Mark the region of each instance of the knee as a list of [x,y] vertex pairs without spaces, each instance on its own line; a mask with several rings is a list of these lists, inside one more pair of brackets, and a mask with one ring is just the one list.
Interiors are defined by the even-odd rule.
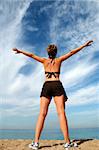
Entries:
[[47,113],[46,111],[41,111],[40,114],[40,116],[45,117],[46,117]]
[[59,117],[65,115],[65,110],[60,110],[57,112]]
[[65,109],[63,104],[61,105],[59,106],[61,107],[57,107],[57,110],[58,116],[65,115]]

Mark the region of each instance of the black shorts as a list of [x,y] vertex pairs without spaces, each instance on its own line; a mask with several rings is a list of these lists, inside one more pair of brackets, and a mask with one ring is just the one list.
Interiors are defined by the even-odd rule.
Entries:
[[52,97],[64,95],[65,100],[66,102],[68,98],[65,91],[63,86],[61,82],[62,81],[57,80],[59,81],[46,81],[43,85],[42,90],[40,96],[41,98],[42,96],[52,99]]

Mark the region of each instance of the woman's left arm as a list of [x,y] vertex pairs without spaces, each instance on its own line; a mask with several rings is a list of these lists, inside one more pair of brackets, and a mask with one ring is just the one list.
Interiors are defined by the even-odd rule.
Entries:
[[92,44],[93,40],[91,40],[89,41],[77,48],[72,50],[68,53],[64,55],[59,57],[60,61],[63,61],[67,59],[78,52],[82,49],[87,46],[90,46]]

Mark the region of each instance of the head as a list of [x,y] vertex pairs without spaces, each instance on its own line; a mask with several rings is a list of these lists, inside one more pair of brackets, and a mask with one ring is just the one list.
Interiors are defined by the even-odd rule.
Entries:
[[57,49],[56,45],[52,44],[51,44],[49,45],[48,45],[47,49],[46,49],[48,53],[49,57],[50,58],[54,59],[55,58],[57,53]]

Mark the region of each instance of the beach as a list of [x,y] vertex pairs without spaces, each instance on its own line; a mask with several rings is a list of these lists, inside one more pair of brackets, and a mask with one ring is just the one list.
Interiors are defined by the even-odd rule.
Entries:
[[[1,138],[0,143],[0,150],[29,150],[28,145],[29,144],[31,143],[31,140],[25,140],[21,139],[15,140],[11,139],[13,140],[6,139],[2,140]],[[74,148],[74,147],[68,149],[73,150],[98,150],[99,148],[99,140],[95,139],[87,139],[85,140],[78,140],[74,141],[78,144],[78,147]],[[63,147],[64,141],[62,140],[42,140],[38,141],[40,142],[40,148],[38,149],[45,150],[61,150],[65,149]],[[66,150],[68,150],[67,148]]]

